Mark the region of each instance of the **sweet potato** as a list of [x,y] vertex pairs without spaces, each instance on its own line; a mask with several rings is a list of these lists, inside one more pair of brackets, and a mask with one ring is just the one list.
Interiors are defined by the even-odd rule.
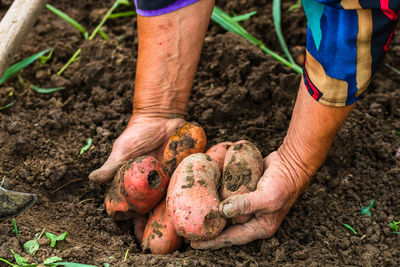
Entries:
[[233,143],[231,142],[221,142],[223,143],[219,143],[213,146],[207,150],[206,154],[216,161],[218,165],[221,172],[223,171],[223,168],[226,151],[227,151],[229,147],[233,145]]
[[110,216],[116,219],[132,217],[136,214],[140,214],[143,215],[151,211],[165,195],[169,180],[169,176],[164,171],[160,163],[154,158],[150,156],[142,156],[124,163],[117,173],[113,183],[106,197],[105,201],[107,212]]
[[[263,172],[263,162],[262,155],[254,144],[245,140],[240,140],[242,141],[235,142],[227,151],[225,156],[223,172],[221,183],[219,191],[221,199],[223,200],[229,197],[229,196],[246,193],[256,190],[257,184]],[[243,223],[249,220],[251,216],[239,216],[232,221],[235,223]]]
[[202,153],[205,151],[207,139],[204,131],[201,127],[191,123],[186,123],[185,125],[177,129],[175,133],[169,139],[163,152],[162,159],[162,164],[166,169],[169,176],[171,177],[175,169],[184,158],[191,154],[198,153]]
[[183,242],[183,238],[177,235],[174,227],[169,219],[168,214],[166,207],[166,202],[165,197],[152,212],[150,212],[149,216],[144,232],[143,236],[142,249],[151,251],[151,253],[162,255],[168,254],[172,253],[180,248]]
[[131,210],[129,205],[124,194],[120,191],[122,184],[120,178],[120,173],[121,169],[120,168],[115,176],[112,184],[105,198],[105,205],[107,214],[115,220],[124,220],[129,219],[135,216],[135,212]]
[[187,239],[196,241],[212,239],[218,235],[224,228],[226,221],[220,214],[218,210],[219,198],[216,187],[220,176],[220,172],[217,163],[204,153],[197,153],[186,157],[179,165],[173,174],[168,188],[167,199],[167,208],[171,221],[179,235]]

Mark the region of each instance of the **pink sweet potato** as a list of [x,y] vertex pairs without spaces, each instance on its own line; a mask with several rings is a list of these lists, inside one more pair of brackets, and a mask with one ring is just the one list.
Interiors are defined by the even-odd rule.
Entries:
[[116,220],[121,219],[127,219],[127,217],[132,217],[136,214],[144,215],[151,211],[165,195],[169,180],[168,176],[164,171],[160,163],[154,158],[150,156],[142,156],[124,163],[119,170],[109,191],[107,194],[105,201],[107,213]]
[[[219,191],[221,199],[223,200],[229,197],[229,196],[246,193],[256,190],[257,184],[263,172],[263,162],[262,155],[254,144],[248,141],[242,140],[234,143],[227,151],[225,157],[221,185]],[[235,223],[243,223],[249,220],[251,216],[239,216],[232,221]]]
[[150,212],[149,217],[143,235],[142,250],[150,250],[151,253],[156,254],[163,255],[172,253],[180,248],[183,242],[183,238],[177,235],[174,227],[169,219],[168,214],[166,207],[166,201],[167,200],[163,199],[154,210]]
[[233,143],[231,142],[223,142],[215,145],[208,149],[206,153],[209,156],[214,160],[217,162],[221,172],[223,171],[223,168],[226,151],[227,151],[229,147],[233,145]]
[[197,153],[186,157],[179,165],[173,174],[168,188],[167,199],[167,208],[171,221],[179,235],[193,241],[206,240],[216,237],[224,228],[226,221],[220,214],[218,210],[219,201],[220,202],[216,187],[220,176],[220,172],[217,163],[204,153]]

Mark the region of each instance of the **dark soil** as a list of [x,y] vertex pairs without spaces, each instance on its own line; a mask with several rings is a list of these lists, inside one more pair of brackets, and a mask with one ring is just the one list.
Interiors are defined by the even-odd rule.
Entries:
[[[132,234],[132,227],[126,223],[116,223],[106,216],[103,201],[108,186],[88,182],[88,174],[103,164],[111,149],[113,141],[121,134],[130,117],[137,50],[136,19],[126,18],[109,21],[103,29],[111,38],[106,42],[98,38],[90,42],[83,42],[83,36],[69,25],[45,10],[14,59],[19,60],[43,49],[54,47],[54,56],[44,67],[37,62],[20,73],[20,81],[16,78],[0,87],[0,107],[16,99],[14,106],[0,112],[0,180],[5,178],[3,186],[8,189],[36,193],[39,199],[37,204],[16,218],[20,233],[16,238],[12,231],[12,220],[0,222],[0,256],[14,263],[10,248],[24,256],[22,245],[44,230],[58,234],[68,230],[69,235],[65,242],[59,242],[54,250],[42,237],[40,248],[32,261],[39,262],[50,256],[60,256],[66,261],[96,264],[109,263],[113,266],[262,266],[398,266],[400,262],[400,235],[392,234],[387,224],[393,220],[400,220],[400,158],[395,156],[400,146],[400,77],[383,64],[364,98],[359,102],[337,137],[325,163],[315,176],[307,191],[299,198],[273,238],[256,241],[244,246],[228,248],[216,251],[194,251],[186,244],[180,251],[168,256],[158,256],[142,253]],[[186,116],[187,121],[196,121],[206,129],[209,146],[223,141],[252,140],[265,156],[280,146],[288,126],[300,77],[249,43],[211,23],[204,47]],[[257,15],[241,24],[274,51],[280,51],[271,19],[271,1],[224,1],[217,2],[221,8],[241,14],[256,10]],[[51,3],[64,11],[92,30],[113,2],[88,0],[75,1],[55,0]],[[290,48],[305,45],[305,17],[301,10],[287,12],[288,7],[296,1],[284,1],[282,29]],[[388,64],[400,68],[400,35],[396,36],[386,60]],[[57,76],[57,72],[80,45],[82,53],[79,61],[71,65],[63,75]],[[42,87],[66,86],[65,90],[46,95],[37,93],[30,89],[30,83]],[[371,217],[360,214],[361,207],[368,205],[374,197],[376,201]],[[78,154],[90,136],[94,144],[86,153]],[[0,14],[4,15],[11,1],[1,1]],[[344,227],[344,223],[351,225],[359,234],[354,234]],[[124,255],[128,248],[129,253],[124,263]],[[7,96],[10,91],[14,92],[13,98]]]

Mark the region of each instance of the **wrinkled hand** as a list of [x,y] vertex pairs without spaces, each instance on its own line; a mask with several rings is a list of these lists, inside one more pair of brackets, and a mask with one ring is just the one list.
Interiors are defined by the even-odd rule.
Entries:
[[170,136],[174,133],[176,129],[184,124],[184,119],[173,119],[133,116],[124,132],[117,138],[113,145],[111,153],[106,162],[98,169],[89,174],[89,179],[92,181],[105,183],[111,180],[118,169],[124,161],[144,155],[150,155],[160,160],[161,158],[162,152]]
[[198,242],[192,242],[191,246],[196,249],[218,249],[235,245],[243,245],[248,243],[257,239],[269,238],[276,232],[285,216],[302,190],[309,181],[309,177],[301,177],[294,175],[287,163],[282,160],[276,151],[264,159],[264,173],[259,182],[256,191],[245,194],[230,197],[220,203],[219,208],[222,215],[227,218],[232,218],[241,215],[245,215],[254,214],[253,218],[248,222],[244,224],[233,225],[225,230],[213,240]]
[[[106,162],[98,169],[89,174],[89,179],[92,181],[105,183],[113,179],[116,172],[124,161],[144,155],[150,155],[160,160],[161,158],[162,152],[170,136],[174,133],[176,129],[185,123],[183,119],[172,119],[132,116],[126,129],[114,143],[111,153]],[[134,218],[134,230],[137,240],[141,243],[145,226],[147,221],[147,216],[139,216]]]

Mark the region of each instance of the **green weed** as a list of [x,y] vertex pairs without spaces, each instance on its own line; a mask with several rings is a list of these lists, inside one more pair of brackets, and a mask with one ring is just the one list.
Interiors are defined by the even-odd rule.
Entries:
[[80,155],[87,151],[91,146],[93,141],[92,138],[88,138],[87,140],[87,144],[81,148],[80,153]]

